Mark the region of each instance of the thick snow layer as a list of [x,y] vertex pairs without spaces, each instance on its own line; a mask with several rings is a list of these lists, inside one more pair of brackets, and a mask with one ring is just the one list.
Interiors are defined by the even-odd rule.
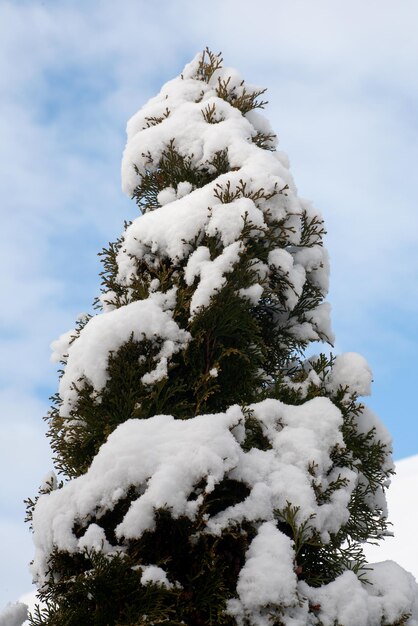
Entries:
[[[300,590],[308,599],[312,606],[319,606],[318,615],[323,626],[332,626],[339,624],[346,626],[374,626],[393,623],[402,616],[412,615],[405,623],[409,626],[418,626],[418,587],[413,576],[391,561],[381,563],[371,564],[366,575],[371,584],[362,584],[353,572],[346,571],[334,581],[325,586],[313,589],[304,583],[300,583]],[[300,622],[301,626],[307,622]]]
[[24,623],[28,616],[27,613],[27,606],[19,601],[18,603],[12,604],[7,605],[0,613],[0,626],[20,626]]
[[394,537],[388,537],[378,545],[366,545],[365,550],[368,559],[373,561],[394,560],[411,572],[418,578],[418,542],[414,540],[416,536],[416,523],[418,508],[418,455],[413,457],[397,461],[395,467],[396,473],[391,482],[390,488],[387,495],[389,518],[393,526],[389,529],[393,532]]
[[[390,516],[394,524],[395,537],[389,538],[379,546],[366,546],[366,555],[370,561],[376,560],[383,561],[368,567],[367,578],[374,586],[360,584],[352,572],[347,572],[322,590],[314,589],[303,583],[296,584],[293,569],[289,567],[285,576],[275,588],[269,580],[263,579],[264,584],[260,586],[260,598],[256,596],[255,589],[268,570],[273,582],[277,573],[268,569],[282,542],[282,550],[279,563],[286,563],[292,544],[287,537],[282,536],[270,521],[261,525],[255,542],[250,546],[245,567],[239,577],[238,598],[229,602],[228,610],[240,626],[247,615],[252,612],[255,625],[271,626],[271,622],[263,615],[261,603],[267,593],[271,601],[287,597],[289,606],[284,623],[288,626],[305,626],[316,623],[312,615],[308,615],[308,603],[321,610],[320,617],[324,626],[333,626],[336,620],[345,626],[375,626],[380,623],[383,616],[389,624],[403,613],[413,612],[413,617],[407,622],[407,626],[418,625],[417,606],[418,590],[413,578],[392,560],[398,561],[407,569],[417,574],[418,549],[416,544],[406,539],[415,536],[415,516],[409,513],[418,509],[418,494],[415,487],[418,474],[418,456],[396,462],[396,473],[388,493]],[[144,581],[165,583],[166,575],[163,571],[146,570]],[[305,599],[299,607],[291,607],[292,592],[296,598]],[[256,563],[261,567],[254,571],[254,577],[249,576]],[[15,622],[3,621],[0,625],[10,626]],[[22,601],[33,606],[34,598],[30,603],[25,596]],[[265,560],[261,557],[266,551]]]
[[[47,559],[54,546],[72,552],[80,551],[86,546],[95,547],[103,537],[100,531],[100,515],[113,508],[116,502],[125,496],[129,487],[136,486],[139,493],[115,531],[122,547],[124,538],[136,538],[155,525],[155,510],[162,507],[167,509],[176,517],[184,515],[194,518],[204,497],[191,498],[194,487],[203,480],[209,493],[225,477],[245,482],[251,492],[245,500],[220,512],[206,520],[207,532],[218,534],[222,529],[243,519],[272,521],[276,511],[285,509],[288,502],[299,508],[297,518],[299,523],[312,518],[310,523],[326,541],[330,532],[336,532],[348,518],[347,504],[357,481],[356,473],[343,468],[331,468],[330,452],[337,445],[344,446],[340,430],[342,418],[339,410],[327,398],[317,398],[299,406],[288,406],[276,400],[267,400],[251,406],[273,448],[266,450],[252,449],[246,453],[241,447],[244,416],[239,406],[231,407],[226,413],[198,416],[188,420],[176,420],[170,416],[160,415],[144,420],[129,420],[119,426],[109,437],[96,456],[86,474],[69,482],[62,488],[41,496],[35,508],[33,524],[36,553],[33,570],[39,581],[43,579]],[[334,492],[328,502],[318,506],[312,482],[325,489],[338,475],[347,479],[346,485]],[[84,536],[78,539],[73,532],[75,521],[88,526]],[[103,550],[118,550],[121,546],[110,546],[105,542]]]
[[239,575],[237,586],[237,591],[241,601],[230,601],[229,610],[232,615],[240,610],[250,614],[262,612],[263,608],[270,605],[294,606],[298,603],[297,586],[297,578],[294,572],[294,552],[292,542],[288,537],[278,530],[274,522],[265,522],[260,527],[257,535],[251,544],[246,556],[246,562]]
[[60,411],[62,416],[68,416],[78,395],[73,386],[83,381],[91,384],[96,391],[102,390],[108,379],[107,367],[110,354],[117,351],[123,343],[127,342],[131,336],[138,341],[145,339],[161,342],[161,348],[157,356],[155,369],[143,377],[143,382],[147,385],[166,376],[168,362],[172,355],[184,348],[190,337],[186,331],[179,328],[170,311],[166,310],[162,298],[152,295],[147,300],[136,301],[115,310],[102,313],[92,318],[81,331],[79,335],[66,349],[68,356],[63,375],[60,381],[59,392],[63,402]]
[[370,367],[364,357],[357,353],[350,352],[342,354],[336,357],[335,362],[330,375],[330,384],[334,387],[348,387],[349,391],[360,396],[367,396],[371,394],[372,373]]
[[[368,565],[367,578],[371,584],[363,584],[352,571],[346,571],[331,583],[318,588],[313,588],[303,582],[298,582],[290,564],[285,562],[288,557],[289,547],[278,551],[279,544],[290,540],[283,536],[277,541],[280,534],[275,528],[276,542],[274,546],[273,534],[270,547],[262,541],[266,538],[264,524],[261,528],[262,535],[255,538],[249,550],[246,563],[240,575],[238,586],[239,599],[230,600],[228,604],[228,612],[235,617],[239,626],[243,626],[249,623],[259,626],[272,626],[272,616],[277,615],[285,626],[314,626],[318,624],[322,626],[378,626],[382,624],[395,624],[401,617],[410,618],[403,622],[406,626],[418,626],[418,587],[413,576],[391,561]],[[254,544],[258,546],[257,557],[260,561],[255,569],[256,564],[252,553]],[[280,558],[279,564],[273,564],[273,557]],[[281,569],[284,579],[276,576]],[[308,613],[309,608],[313,609],[314,613]]]

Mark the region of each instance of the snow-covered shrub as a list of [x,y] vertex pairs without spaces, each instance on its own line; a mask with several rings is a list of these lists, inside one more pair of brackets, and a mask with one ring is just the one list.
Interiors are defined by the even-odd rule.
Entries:
[[123,190],[137,201],[141,214],[103,254],[104,270],[99,313],[82,321],[53,344],[54,358],[63,362],[63,373],[50,421],[50,436],[62,482],[51,476],[31,510],[36,550],[32,569],[45,609],[32,618],[32,625],[105,625],[373,626],[418,625],[417,586],[411,576],[393,563],[366,565],[361,544],[387,535],[385,490],[392,470],[390,438],[378,419],[357,400],[370,392],[371,372],[361,355],[303,357],[311,341],[333,342],[327,302],[328,258],[322,240],[324,229],[320,214],[299,196],[270,124],[261,114],[263,90],[246,84],[236,71],[222,66],[221,58],[205,50],[130,119],[122,167]]

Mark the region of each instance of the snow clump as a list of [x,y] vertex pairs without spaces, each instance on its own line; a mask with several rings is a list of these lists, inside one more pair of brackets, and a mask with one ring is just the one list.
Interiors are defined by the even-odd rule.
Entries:
[[18,602],[14,604],[8,604],[0,613],[0,626],[21,626],[26,620],[28,616],[28,608],[24,603]]

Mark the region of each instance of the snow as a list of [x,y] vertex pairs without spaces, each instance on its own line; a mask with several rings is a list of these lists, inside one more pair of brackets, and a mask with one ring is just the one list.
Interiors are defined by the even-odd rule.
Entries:
[[8,604],[0,613],[0,626],[20,626],[24,623],[27,618],[27,606],[20,602],[13,604]]
[[349,391],[360,396],[367,396],[371,394],[372,372],[365,358],[355,352],[350,352],[337,356],[330,376],[330,384],[334,387],[348,387]]
[[413,575],[406,571],[396,563],[392,561],[387,561],[373,564],[372,571],[367,575],[372,587],[368,590],[370,595],[376,597],[381,608],[383,619],[390,623],[396,621],[400,615],[407,614],[411,612],[416,623],[418,623],[418,602],[417,585]]
[[[321,615],[324,625],[333,623],[333,619],[337,619],[345,626],[373,626],[380,623],[379,615],[384,615],[389,623],[394,620],[394,616],[410,611],[412,606],[415,614],[418,594],[413,577],[409,575],[392,561],[399,561],[403,567],[417,575],[418,548],[416,543],[407,540],[415,534],[415,516],[410,513],[418,510],[418,495],[415,487],[418,474],[418,456],[396,462],[396,474],[392,480],[388,495],[390,518],[394,524],[394,537],[389,537],[378,546],[366,546],[366,555],[370,561],[384,561],[373,565],[373,569],[366,572],[367,578],[374,586],[359,584],[354,575],[348,572],[338,579],[338,583],[329,585],[326,594],[299,583],[298,593],[305,594],[313,605],[321,604],[323,611]],[[241,582],[239,589],[243,599],[242,603],[237,599],[229,602],[229,612],[237,618],[244,612],[250,601],[246,600],[249,589],[264,573],[256,571],[254,579],[250,579],[250,567],[247,556],[246,571],[247,575],[241,574],[239,581],[246,581],[247,587]],[[299,611],[299,617],[294,617],[288,622],[290,626],[307,626],[307,606]],[[265,537],[276,534],[272,531],[274,525],[266,521],[260,528],[258,538],[262,529]],[[251,552],[257,556],[258,550],[251,546]],[[4,621],[4,626],[11,626],[14,622]],[[167,575],[161,570],[161,582]],[[293,571],[287,580],[295,580]],[[269,549],[266,545],[267,553],[266,560],[269,561]],[[157,571],[152,580],[158,582]],[[270,428],[274,428],[274,420],[271,420]],[[274,546],[271,540],[271,550],[273,554]],[[415,621],[410,621],[408,626],[413,626]],[[26,597],[21,602],[29,603]],[[273,580],[275,574],[270,572]],[[286,554],[285,547],[282,559]],[[254,595],[254,603],[258,601]],[[251,567],[256,564],[253,560]],[[278,588],[283,584],[282,580]]]
[[172,202],[176,199],[176,192],[174,188],[170,187],[167,187],[158,193],[157,198],[157,200],[161,206],[163,206]]
[[247,288],[243,288],[239,290],[240,296],[249,300],[253,306],[256,306],[261,298],[264,290],[262,285],[258,283],[254,283],[254,284]]
[[89,525],[89,526],[83,536],[80,538],[79,545],[80,550],[86,549],[95,551],[108,553],[112,551],[112,549],[109,543],[106,538],[104,531],[101,527],[93,523]]
[[[333,344],[335,339],[334,334],[329,324],[331,309],[329,302],[322,302],[314,309],[306,313],[305,317],[309,324],[305,326],[306,337],[309,340],[316,340],[321,338],[322,341],[324,337],[331,344]],[[312,334],[312,329],[317,329],[317,331]],[[320,331],[322,335],[320,338],[317,332]],[[301,336],[305,336],[305,335],[302,331]],[[302,323],[300,326],[303,327]]]
[[237,198],[234,202],[221,204],[216,204],[212,206],[210,217],[206,229],[206,233],[211,236],[220,235],[222,243],[226,246],[232,243],[240,237],[244,223],[244,219],[261,229],[266,226],[262,211],[256,207],[255,203],[249,198]]
[[51,343],[52,353],[50,359],[52,363],[58,363],[62,361],[67,357],[69,348],[72,342],[76,338],[77,334],[75,328],[64,333],[57,339]]
[[[324,626],[373,626],[398,623],[400,617],[405,616],[407,626],[418,626],[418,587],[413,576],[391,561],[369,565],[366,573],[369,584],[363,584],[352,571],[346,571],[329,584],[316,588],[309,587],[305,582],[297,582],[293,567],[291,541],[270,523],[262,525],[248,552],[246,563],[241,571],[237,587],[239,598],[230,600],[228,604],[228,612],[235,617],[239,626],[250,623],[259,626],[271,626],[275,606],[284,626],[303,626],[320,624]],[[319,622],[307,611],[313,607]]]
[[305,268],[299,264],[295,264],[295,257],[283,248],[277,248],[269,252],[268,260],[269,266],[276,268],[281,270],[283,275],[287,277],[290,283],[290,284],[286,291],[286,296],[289,310],[293,310],[297,303],[301,295],[306,278]]
[[278,530],[274,522],[266,522],[261,525],[255,538],[252,542],[246,556],[246,562],[239,575],[237,586],[238,600],[231,600],[228,604],[228,612],[238,618],[238,623],[242,623],[241,617],[247,614],[254,619],[263,615],[266,611],[265,607],[270,605],[295,606],[299,599],[296,592],[297,580],[294,570],[294,552],[291,540]]
[[[148,128],[142,128],[129,138],[123,155],[122,168],[123,189],[130,197],[139,181],[139,175],[150,169],[161,157],[164,148],[174,137],[182,155],[192,158],[193,165],[199,167],[210,163],[216,154],[227,148],[231,168],[240,168],[255,160],[261,171],[273,163],[276,170],[281,177],[282,187],[291,181],[287,171],[273,154],[259,149],[250,139],[256,132],[247,118],[243,117],[239,110],[217,96],[212,86],[200,83],[200,96],[203,91],[203,98],[198,102],[190,102],[187,82],[177,79],[177,93],[187,92],[183,101],[166,99],[166,105],[172,113],[159,124]],[[207,123],[203,115],[206,108],[214,105],[223,120],[216,124]],[[139,173],[134,171],[134,163]],[[150,163],[149,154],[153,158]]]
[[210,260],[210,253],[209,249],[203,246],[197,248],[195,252],[191,254],[185,271],[185,279],[187,284],[191,285],[195,277],[199,276],[200,280],[191,300],[190,309],[192,318],[198,310],[208,305],[212,296],[223,287],[226,282],[225,274],[232,271],[234,267],[238,262],[243,248],[242,242],[237,241],[225,247],[222,253],[213,260]]
[[374,626],[380,624],[392,624],[402,616],[411,614],[411,618],[404,623],[410,626],[418,626],[418,588],[413,576],[391,561],[369,565],[365,574],[371,584],[362,584],[354,573],[350,571],[346,571],[335,580],[327,585],[316,589],[310,588],[305,583],[301,583],[300,587],[311,603],[320,607],[320,615],[322,626],[333,626],[337,623],[346,626]]
[[168,580],[166,572],[161,568],[152,564],[147,566],[142,566],[141,584],[155,584],[160,585],[168,589],[172,589],[175,585]]
[[62,416],[68,416],[77,397],[77,392],[74,385],[83,381],[92,385],[95,391],[101,391],[106,384],[108,376],[107,367],[110,354],[117,351],[123,343],[127,342],[131,336],[138,341],[145,339],[161,343],[161,348],[156,357],[156,368],[143,376],[143,384],[151,384],[167,375],[168,363],[173,354],[184,348],[190,338],[189,333],[179,328],[170,311],[162,308],[168,303],[168,299],[163,300],[152,294],[148,299],[130,303],[118,309],[102,313],[90,319],[78,336],[66,349],[68,355],[64,373],[60,381],[59,391],[62,402],[60,412]]

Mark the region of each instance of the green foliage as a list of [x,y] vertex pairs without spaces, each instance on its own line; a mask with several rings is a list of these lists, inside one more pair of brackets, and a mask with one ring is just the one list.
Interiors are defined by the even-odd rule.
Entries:
[[[119,555],[108,557],[99,552],[86,551],[80,556],[56,554],[51,558],[51,576],[44,588],[38,593],[39,598],[45,605],[45,609],[36,608],[30,619],[30,626],[107,626],[111,624],[117,626],[142,624],[147,625],[165,623],[174,616],[174,607],[180,591],[167,589],[155,584],[142,585],[140,581],[142,573],[141,568],[134,568],[129,558]],[[57,573],[61,576],[58,580]]]
[[155,163],[151,153],[147,155],[147,166],[144,174],[135,166],[136,173],[140,176],[140,182],[133,192],[133,197],[143,213],[156,209],[160,206],[157,197],[162,190],[168,187],[175,187],[182,182],[188,182],[195,188],[201,187],[213,181],[220,175],[228,172],[230,168],[226,151],[221,151],[197,169],[193,164],[193,155],[185,156],[179,153],[175,145],[175,139],[172,139],[162,152],[159,162]]
[[[243,80],[239,86],[231,85],[231,78],[223,79],[218,77],[216,92],[217,96],[221,98],[240,110],[243,115],[256,108],[264,108],[267,102],[258,100],[259,96],[265,93],[267,89],[260,89],[248,90]],[[221,68],[223,60],[221,54],[215,54],[206,48],[201,56],[195,78],[208,84],[215,72]]]
[[60,415],[61,400],[58,394],[53,398],[54,405],[47,419],[49,423],[49,435],[57,469],[72,478],[85,472],[102,444],[118,425],[130,418],[147,417],[159,412],[158,389],[149,390],[141,381],[141,377],[154,366],[153,359],[159,350],[159,343],[153,344],[149,340],[137,341],[132,338],[117,351],[109,356],[108,368],[109,380],[102,392],[96,392],[91,385],[85,381],[80,381],[76,387],[77,393],[77,400],[69,415],[64,417]]
[[223,59],[220,53],[216,54],[211,51],[206,47],[201,56],[198,67],[196,78],[204,82],[208,83],[212,77],[215,71],[222,67]]
[[244,409],[245,418],[245,438],[241,445],[242,449],[246,451],[256,448],[256,449],[265,450],[271,449],[271,443],[264,434],[261,424],[255,417],[253,411],[247,408],[248,409]]
[[[250,529],[230,529],[218,537],[202,534],[205,513],[214,513],[245,498],[249,491],[243,484],[225,480],[210,494],[206,495],[198,518],[193,522],[187,518],[173,519],[164,509],[157,512],[155,530],[146,532],[139,540],[131,541],[126,551],[106,556],[100,552],[86,550],[81,554],[75,555],[57,551],[51,556],[49,581],[37,595],[46,606],[45,610],[36,609],[29,622],[33,626],[131,626],[139,624],[146,626],[161,623],[218,626],[233,626],[233,620],[225,614],[226,601],[234,595],[238,574],[244,562],[245,552],[255,532]],[[109,539],[115,542],[114,529],[129,505],[132,494],[127,494],[126,498],[114,511],[99,519]],[[169,589],[161,585],[141,582],[143,565],[149,563],[163,567],[173,588]],[[84,528],[76,528],[76,534],[82,535]]]

